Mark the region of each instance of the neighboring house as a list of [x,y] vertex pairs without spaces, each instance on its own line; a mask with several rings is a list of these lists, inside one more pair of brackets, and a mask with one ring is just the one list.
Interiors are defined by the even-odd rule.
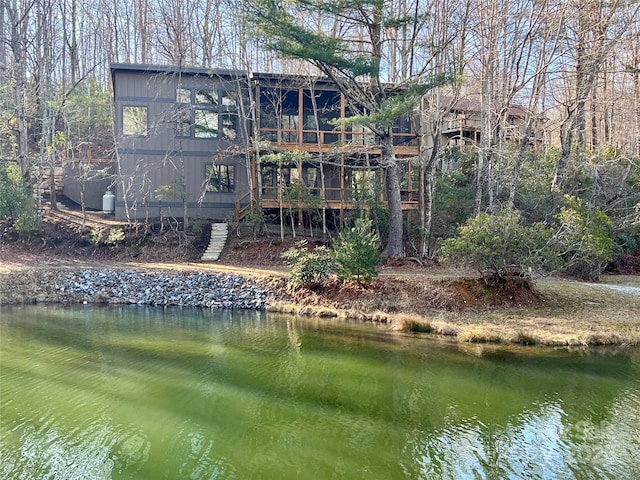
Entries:
[[[479,145],[481,132],[481,101],[470,98],[460,98],[444,116],[441,131],[442,140],[441,144],[453,146]],[[505,113],[505,117],[501,123],[503,137],[508,140],[520,140],[525,133],[525,123],[527,119],[527,111],[523,106],[513,104]],[[540,136],[542,119],[537,117],[535,121],[533,137],[530,141],[533,145],[541,141]]]
[[[112,64],[111,71],[114,92],[116,149],[115,214],[117,218],[154,218],[168,216],[180,218],[185,210],[191,215],[220,221],[234,214],[241,217],[252,201],[259,201],[266,212],[298,209],[299,215],[311,204],[342,221],[346,211],[361,206],[372,199],[383,200],[383,170],[379,164],[380,152],[376,137],[365,128],[348,125],[340,121],[354,114],[345,99],[333,84],[322,78],[273,74],[251,74],[230,70],[124,64]],[[409,160],[419,155],[418,114],[397,120],[393,138],[396,157],[402,168],[401,196],[405,210],[418,208],[418,170]],[[456,140],[477,142],[479,133],[479,109],[459,103],[445,119],[442,144]],[[514,122],[520,117],[514,109]]]
[[[183,68],[124,64],[113,64],[111,68],[114,96],[118,180],[115,184],[115,213],[117,218],[152,218],[170,215],[180,218],[185,204],[190,215],[213,219],[224,219],[248,205],[253,194],[266,210],[301,205],[294,193],[293,185],[303,189],[321,208],[342,214],[371,192],[377,195],[382,181],[378,161],[380,153],[375,136],[365,129],[341,125],[339,120],[351,114],[342,95],[328,82],[317,78],[268,74],[254,74],[249,78],[245,72],[187,67]],[[409,118],[399,121],[394,138],[397,158],[414,157],[418,154],[418,142]],[[416,173],[411,171],[410,162],[405,160],[404,209],[417,208]],[[304,152],[306,161],[284,160],[269,162],[268,152]],[[261,159],[258,179],[257,158]]]

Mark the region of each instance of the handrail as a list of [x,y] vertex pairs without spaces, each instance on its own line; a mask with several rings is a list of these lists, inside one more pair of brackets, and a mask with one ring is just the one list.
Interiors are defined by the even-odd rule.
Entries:
[[[244,213],[246,213],[247,208],[242,206],[242,202],[251,196],[251,191],[248,191],[242,195],[238,198],[236,199],[235,204],[236,210],[236,214],[239,220],[240,220],[244,217]],[[250,209],[251,203],[248,206]]]
[[[325,200],[339,200],[339,198],[333,199],[329,198],[331,193],[335,193],[340,198],[340,192],[344,192],[344,199],[351,200],[355,197],[353,193],[358,193],[358,188],[347,187],[343,188],[337,187],[325,187],[324,192],[319,188],[307,187],[311,195],[311,196]],[[263,198],[276,199],[278,191],[280,187],[269,185],[263,185]],[[402,196],[406,198],[417,197],[419,192],[417,188],[409,187],[405,187],[400,190]],[[283,189],[283,193],[289,190],[290,186],[286,184]],[[311,192],[316,191],[317,193]]]
[[[260,132],[273,137],[273,141],[284,144],[299,145],[311,145],[315,144],[326,145],[345,144],[375,146],[379,144],[379,140],[372,132],[362,131],[338,130],[297,129],[271,128],[260,128]],[[392,132],[394,146],[406,140],[410,141],[417,138],[417,134],[409,132]],[[335,138],[335,141],[327,141],[328,138]],[[308,138],[311,134],[315,138]],[[319,136],[320,142],[317,141]]]

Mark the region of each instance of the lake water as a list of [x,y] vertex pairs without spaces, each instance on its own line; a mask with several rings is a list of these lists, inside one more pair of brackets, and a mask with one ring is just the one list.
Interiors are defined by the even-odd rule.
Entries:
[[80,307],[3,307],[0,311],[0,479],[464,479],[640,478],[640,349],[576,351],[457,344],[440,339],[391,334],[370,326],[266,314],[127,307],[118,308]]

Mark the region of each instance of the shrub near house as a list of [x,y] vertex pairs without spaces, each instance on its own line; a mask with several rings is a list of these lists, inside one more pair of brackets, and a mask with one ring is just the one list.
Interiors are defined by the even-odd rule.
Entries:
[[379,238],[371,229],[372,223],[369,219],[361,217],[355,220],[354,227],[348,227],[341,231],[339,240],[335,243],[331,249],[326,246],[319,246],[309,251],[306,241],[299,242],[281,255],[291,270],[289,277],[289,285],[294,288],[304,287],[313,289],[321,287],[329,281],[333,275],[337,275],[338,280],[344,283],[355,280],[360,285],[370,283],[378,273],[376,266],[380,262],[379,243]]

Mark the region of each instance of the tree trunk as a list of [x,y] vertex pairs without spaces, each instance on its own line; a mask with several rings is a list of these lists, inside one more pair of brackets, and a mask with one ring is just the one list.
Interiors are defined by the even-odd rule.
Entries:
[[523,136],[520,140],[517,151],[515,155],[514,165],[511,180],[509,187],[509,195],[506,207],[508,211],[514,208],[518,181],[525,154],[525,151],[529,142],[530,136],[533,128],[531,124],[532,120],[531,113],[529,113],[528,122]]
[[14,90],[16,106],[15,105],[18,140],[17,160],[21,170],[22,176],[25,182],[29,181],[31,165],[28,156],[28,133],[26,113],[27,60],[27,34],[30,9],[20,12],[16,1],[10,5],[5,2],[6,14],[10,23],[10,46],[13,57],[13,69],[15,81]]
[[563,123],[560,128],[561,144],[561,155],[557,165],[551,187],[552,192],[562,190],[564,178],[564,174],[570,158],[575,126],[574,127],[575,117],[570,114],[567,119]]
[[389,227],[387,243],[383,251],[383,256],[387,258],[404,258],[403,233],[403,222],[402,205],[400,191],[400,169],[395,159],[393,148],[391,134],[381,138],[382,146],[383,161],[386,166],[386,188],[387,202],[389,217]]
[[[433,214],[432,210],[435,191],[435,162],[439,148],[439,133],[441,122],[441,106],[431,107],[423,100],[421,110],[420,133],[421,131],[420,144],[419,163],[420,173],[419,196],[421,238],[420,253],[424,258],[430,254],[430,244],[432,220]],[[434,115],[438,115],[438,120],[434,119]],[[427,107],[431,109],[429,112],[426,111]]]
[[424,177],[424,211],[421,254],[424,257],[431,257],[433,253],[431,247],[433,215],[433,203],[435,198],[436,186],[435,180],[436,178],[436,164],[433,160],[425,170]]

